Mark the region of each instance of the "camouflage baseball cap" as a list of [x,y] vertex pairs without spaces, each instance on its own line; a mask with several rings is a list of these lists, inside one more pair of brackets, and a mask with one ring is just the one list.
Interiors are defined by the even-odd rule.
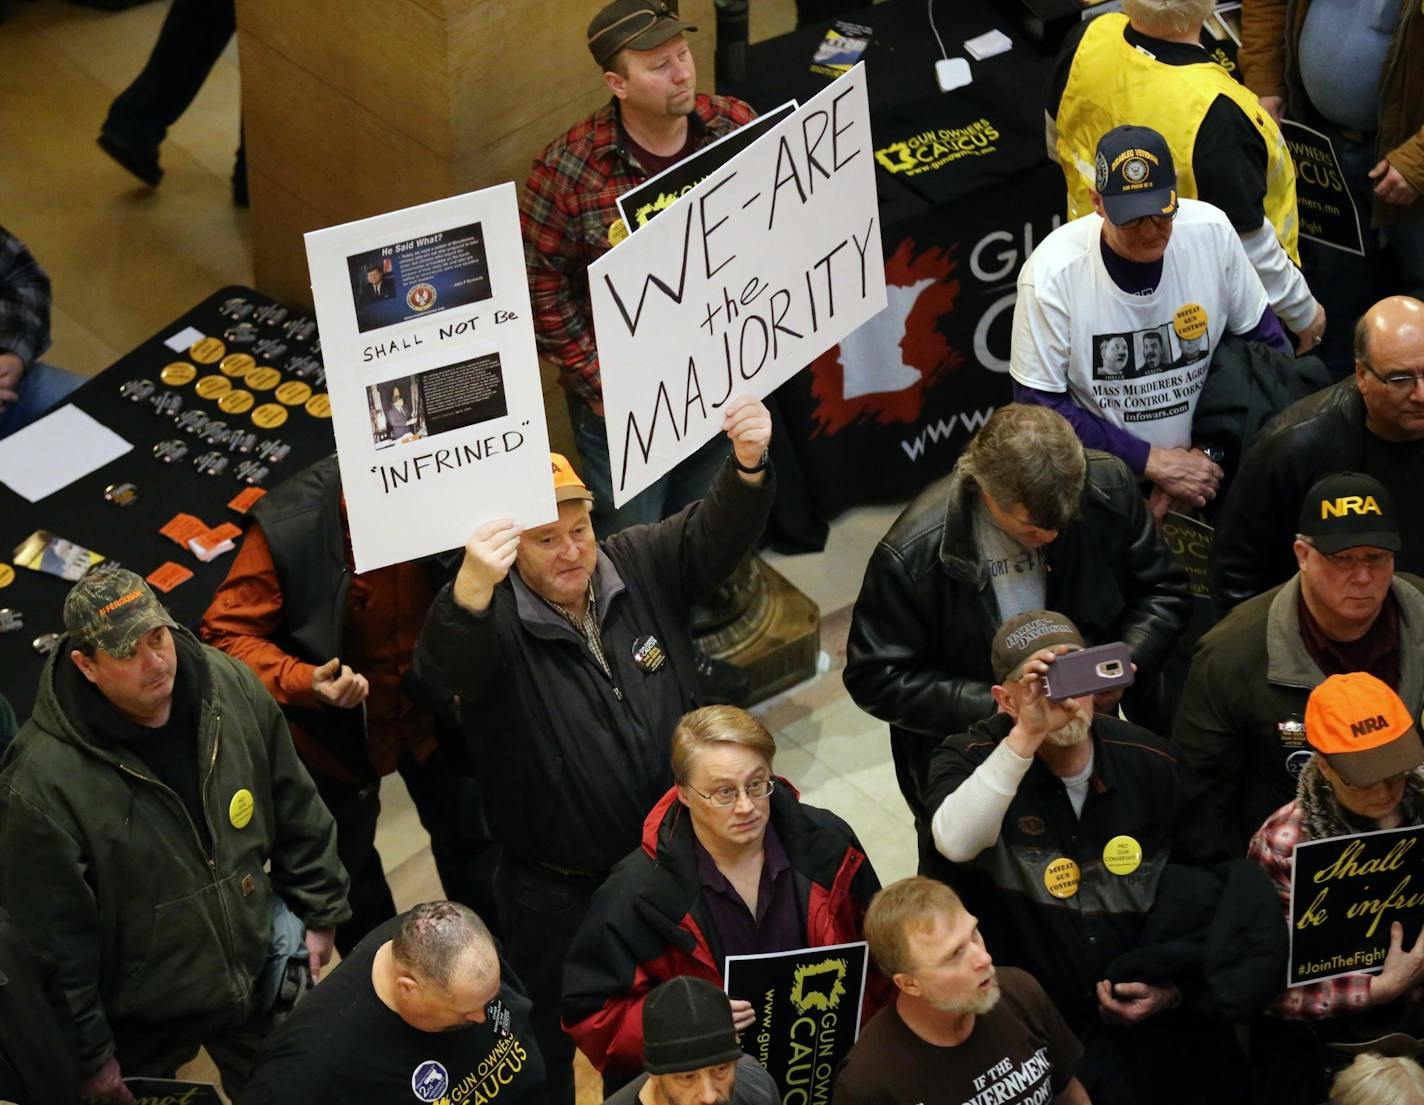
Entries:
[[130,658],[142,636],[158,626],[178,627],[144,580],[133,572],[119,568],[99,568],[90,572],[73,587],[65,600],[64,624],[72,643],[77,647],[91,646],[119,659]]

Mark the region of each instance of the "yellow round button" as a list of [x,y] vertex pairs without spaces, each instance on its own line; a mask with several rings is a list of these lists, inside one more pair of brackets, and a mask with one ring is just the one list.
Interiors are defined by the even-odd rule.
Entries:
[[200,397],[211,400],[217,399],[232,390],[232,382],[227,378],[220,375],[210,375],[198,381],[195,390]]
[[1078,891],[1081,879],[1080,868],[1075,861],[1067,857],[1059,857],[1049,863],[1044,873],[1044,884],[1049,894],[1056,898],[1065,899],[1073,897]]
[[305,405],[306,412],[315,418],[329,418],[331,414],[329,395],[325,393],[318,393],[310,398]]
[[228,814],[231,824],[238,829],[246,827],[251,821],[254,810],[254,797],[248,789],[242,788],[234,793],[230,802]]
[[281,403],[288,406],[299,406],[305,403],[313,394],[310,385],[300,380],[290,380],[277,387],[274,397]]
[[222,396],[218,402],[219,408],[229,414],[243,414],[252,408],[255,400],[251,392],[243,389],[235,389]]
[[11,565],[0,562],[0,588],[8,586],[13,582],[16,573]]
[[171,386],[182,386],[192,381],[197,373],[195,366],[187,362],[180,361],[168,364],[160,371],[160,377],[163,382]]
[[253,369],[247,373],[244,379],[247,387],[254,390],[269,390],[276,386],[281,380],[281,375],[278,370],[269,366],[261,366]]
[[235,353],[221,359],[220,369],[227,377],[242,377],[256,366],[255,358],[246,353]]
[[252,421],[261,428],[272,429],[280,426],[286,422],[288,417],[288,412],[286,408],[276,403],[264,403],[252,411]]
[[1129,835],[1118,835],[1107,841],[1103,851],[1103,864],[1110,872],[1118,876],[1130,875],[1140,867],[1143,856],[1142,847],[1136,839]]
[[629,230],[624,220],[620,217],[609,226],[608,237],[611,246],[615,246],[619,244],[629,236]]
[[1198,339],[1207,332],[1208,324],[1207,312],[1200,304],[1188,303],[1178,308],[1174,314],[1173,325],[1174,330],[1181,339],[1190,341]]
[[222,341],[214,337],[205,337],[194,343],[188,351],[189,356],[199,364],[212,364],[223,358],[226,348]]

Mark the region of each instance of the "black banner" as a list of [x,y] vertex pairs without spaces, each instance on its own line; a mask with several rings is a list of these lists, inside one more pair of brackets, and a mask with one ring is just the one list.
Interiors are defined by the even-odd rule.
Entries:
[[1382,966],[1389,948],[1391,923],[1401,921],[1406,929],[1406,947],[1411,944],[1424,917],[1424,828],[1415,826],[1297,844],[1294,851],[1290,908],[1290,952],[1287,986],[1295,986]]
[[1209,597],[1208,574],[1208,565],[1214,531],[1213,527],[1202,521],[1174,512],[1167,512],[1160,529],[1161,534],[1166,545],[1187,571],[1192,595]]
[[156,1078],[124,1078],[124,1083],[140,1105],[222,1105],[222,1100],[215,1085],[206,1083]]
[[1297,201],[1301,237],[1363,257],[1364,251],[1359,216],[1328,136],[1300,123],[1284,119],[1280,126],[1295,165]]
[[862,942],[758,956],[733,956],[726,960],[726,990],[731,997],[752,1003],[757,1020],[742,1036],[743,1049],[755,1056],[780,1088],[783,1105],[808,1105],[828,1102],[835,1070],[858,1036],[868,957],[867,944]]
[[796,101],[790,101],[757,118],[618,197],[617,204],[625,225],[630,233],[639,229],[748,146],[769,129],[796,109]]

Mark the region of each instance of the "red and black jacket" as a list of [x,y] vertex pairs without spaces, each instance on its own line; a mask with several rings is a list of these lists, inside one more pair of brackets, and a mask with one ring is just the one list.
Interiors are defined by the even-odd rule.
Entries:
[[[562,1012],[564,1028],[598,1070],[635,1075],[643,1069],[642,1001],[652,988],[673,976],[694,976],[722,985],[723,959],[699,884],[692,825],[673,787],[645,818],[642,845],[618,864],[594,897],[565,962]],[[860,940],[865,911],[881,884],[850,826],[831,812],[802,804],[793,786],[780,779],[771,796],[771,820],[786,850],[806,927],[806,947],[826,946]],[[889,997],[878,974],[870,972],[862,1023]]]

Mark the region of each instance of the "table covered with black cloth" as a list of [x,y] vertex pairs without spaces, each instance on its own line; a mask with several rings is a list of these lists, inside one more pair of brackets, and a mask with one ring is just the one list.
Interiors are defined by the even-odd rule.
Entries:
[[[269,489],[334,449],[331,423],[321,402],[283,404],[276,399],[282,384],[300,380],[319,398],[326,392],[315,322],[248,288],[232,286],[216,292],[82,386],[68,400],[132,444],[132,450],[34,504],[0,483],[0,562],[9,563],[18,544],[40,528],[88,548],[145,577],[169,560],[193,571],[193,577],[167,593],[155,591],[179,623],[195,627],[236,554],[229,552],[206,564],[158,531],[178,513],[191,514],[215,528],[228,521],[242,528],[249,519],[227,505],[247,485],[234,474],[241,461],[257,458],[264,442],[273,440],[291,447],[281,459],[260,460],[268,471],[259,484]],[[24,628],[0,634],[0,688],[23,722],[31,712],[43,659],[31,643],[43,634],[63,631],[62,604],[72,584],[57,577],[14,566],[14,581],[0,589],[0,606],[21,614]],[[251,380],[223,374],[219,359],[206,364],[163,343],[189,328],[223,341],[226,353],[250,353],[258,366],[276,370]],[[253,437],[246,453],[215,444],[179,427],[173,414],[158,414],[152,400],[166,391],[176,394],[183,404],[177,415],[195,409]],[[231,390],[246,389],[254,396],[251,408],[236,414],[219,410],[218,397],[204,399],[195,392],[200,381],[223,375]],[[179,361],[194,365],[194,379],[171,387],[160,379],[164,367]],[[274,403],[288,412],[282,425],[265,429],[252,420],[258,407]],[[193,461],[213,449],[228,456],[225,470],[215,476],[200,473]],[[185,442],[187,455],[168,464],[154,457],[155,444],[175,438]],[[134,484],[138,498],[129,506],[106,502],[105,488],[122,483]],[[131,380],[152,380],[154,394],[137,403],[121,395],[122,385]],[[291,400],[301,395],[302,387],[280,393]]]
[[[773,448],[780,490],[772,531],[772,543],[788,551],[822,546],[828,519],[854,504],[905,499],[950,469],[972,432],[1012,394],[1007,369],[1016,276],[1027,254],[1063,217],[1065,193],[1061,172],[1046,155],[1043,108],[1049,63],[983,0],[940,0],[932,9],[948,54],[963,55],[964,40],[996,28],[1014,40],[1010,52],[970,64],[974,83],[949,93],[939,91],[934,64],[940,55],[923,0],[891,0],[847,13],[842,19],[874,29],[873,40],[865,51],[889,306],[844,342],[781,387],[772,401],[779,425]],[[750,47],[740,79],[719,81],[719,89],[766,111],[793,97],[804,102],[831,80],[811,71],[811,58],[830,24],[822,22]]]

